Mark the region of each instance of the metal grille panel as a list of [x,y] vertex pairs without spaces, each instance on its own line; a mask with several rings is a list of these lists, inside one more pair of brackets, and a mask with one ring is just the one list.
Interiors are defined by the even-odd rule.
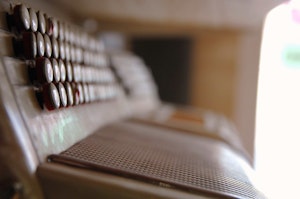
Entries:
[[236,198],[262,198],[258,191],[252,185],[247,172],[249,169],[247,164],[231,150],[221,143],[207,138],[197,136],[189,135],[183,133],[165,130],[148,126],[126,123],[122,123],[117,125],[105,128],[81,141],[59,155],[54,155],[49,158],[56,162],[61,162],[108,172],[141,180],[169,187],[179,188],[194,192],[199,192],[212,193],[224,196]]

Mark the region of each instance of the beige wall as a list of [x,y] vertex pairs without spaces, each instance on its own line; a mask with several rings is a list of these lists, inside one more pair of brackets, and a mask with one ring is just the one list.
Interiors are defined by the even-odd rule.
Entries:
[[219,31],[212,30],[197,35],[194,40],[195,47],[193,56],[194,60],[191,75],[191,103],[196,106],[208,108],[222,113],[231,118],[233,118],[234,101],[234,96],[236,80],[237,59],[236,55],[237,51],[238,40],[237,33],[219,30]]
[[238,46],[237,61],[236,80],[234,98],[234,110],[233,119],[238,129],[242,134],[242,138],[248,151],[253,152],[254,148],[253,144],[255,127],[255,117],[256,95],[257,87],[258,67],[260,47],[261,31],[245,32],[239,39]]
[[243,141],[250,154],[253,154],[254,127],[255,115],[256,90],[258,67],[258,62],[260,43],[260,31],[246,31],[211,30],[200,33],[195,36],[194,60],[191,75],[191,103],[195,106],[206,108],[216,111],[223,114],[232,119],[241,135]]

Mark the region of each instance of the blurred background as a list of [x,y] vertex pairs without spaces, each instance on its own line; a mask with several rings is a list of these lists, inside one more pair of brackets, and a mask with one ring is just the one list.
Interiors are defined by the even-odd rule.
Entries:
[[283,2],[283,0],[173,0],[52,0],[51,3],[61,6],[88,29],[92,32],[100,32],[99,36],[113,42],[110,48],[126,48],[134,52],[143,58],[152,71],[159,88],[160,97],[164,101],[182,104],[186,104],[212,110],[223,114],[232,120],[235,124],[249,153],[253,155],[253,148],[256,92],[260,43],[264,15],[273,7]]

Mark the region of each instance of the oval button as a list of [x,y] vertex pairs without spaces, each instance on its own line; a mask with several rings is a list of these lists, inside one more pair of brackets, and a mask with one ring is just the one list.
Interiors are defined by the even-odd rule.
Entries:
[[52,83],[48,84],[45,84],[43,87],[43,94],[44,104],[48,110],[52,110],[56,109],[60,107],[60,98],[58,90],[54,84]]
[[46,32],[46,23],[45,14],[43,12],[39,11],[38,14],[38,30],[43,34],[47,33]]
[[36,59],[36,66],[37,78],[40,82],[45,83],[43,82],[49,83],[53,81],[53,70],[52,65],[49,59],[48,58],[40,57]]
[[59,64],[60,74],[60,81],[63,82],[66,80],[66,70],[64,62],[61,60],[59,60]]
[[50,39],[48,35],[44,35],[45,49],[45,56],[50,57],[51,57],[52,53],[52,41],[51,43]]
[[83,59],[82,56],[83,58],[82,53],[83,55],[82,50],[82,49],[78,47],[79,48],[76,48],[75,52],[76,50],[75,54],[76,52],[75,58],[78,63],[81,63]]
[[81,83],[78,83],[77,86],[77,88],[79,92],[79,102],[80,104],[84,103],[84,99],[85,100],[83,87]]
[[67,81],[71,82],[73,79],[73,68],[70,62],[68,62],[70,61],[66,62],[65,67],[66,65],[66,69]]
[[64,85],[67,95],[68,102],[68,106],[72,106],[74,103],[73,89],[72,88],[69,82],[65,82]]
[[81,77],[81,66],[79,64],[75,64],[73,67],[73,78],[75,82],[80,82],[82,78]]
[[67,95],[64,85],[62,83],[58,83],[58,89],[60,97],[61,106],[64,107],[66,107],[68,103]]
[[39,32],[38,31],[36,36],[37,42],[37,54],[42,57],[43,55],[44,57],[45,51],[45,46],[44,39],[41,33]]
[[72,104],[77,105],[80,103],[80,94],[77,84],[78,83],[72,82],[71,87],[72,85],[73,97],[74,103]]
[[58,28],[58,34],[59,40],[63,41],[65,38],[65,27],[63,22],[58,22],[58,26],[59,30]]
[[64,37],[66,42],[70,43],[70,26],[67,24],[65,24],[64,27]]
[[89,91],[88,84],[83,84],[84,99],[85,103],[91,102],[90,101],[90,96]]
[[77,61],[76,60],[76,51],[75,46],[71,45],[70,46],[70,60],[73,62]]
[[30,17],[30,22],[31,30],[34,32],[36,32],[38,28],[38,21],[36,13],[32,8],[29,9]]
[[28,59],[32,59],[36,57],[37,53],[37,43],[35,34],[31,32],[25,32],[22,34],[23,42],[23,52],[21,52],[27,60]]
[[60,69],[58,63],[56,59],[52,59],[51,62],[52,60],[52,64],[53,72],[54,80],[55,82],[59,82],[60,80]]
[[67,61],[70,61],[71,55],[70,51],[70,47],[68,43],[66,42],[64,43],[65,49],[65,57]]
[[59,46],[57,41],[53,36],[51,40],[52,48],[52,56],[57,59],[59,56]]
[[49,21],[49,28],[50,30],[48,31],[53,30],[51,31],[53,36],[53,37],[58,38],[58,31],[59,33],[58,23],[56,19],[52,18],[50,18]]
[[65,59],[65,46],[63,41],[59,41],[59,54],[61,59]]
[[22,4],[18,5],[17,4],[14,8],[14,14],[13,14],[15,22],[19,30],[29,30],[30,28],[30,23],[31,23],[30,19],[30,15],[28,10],[26,6]]

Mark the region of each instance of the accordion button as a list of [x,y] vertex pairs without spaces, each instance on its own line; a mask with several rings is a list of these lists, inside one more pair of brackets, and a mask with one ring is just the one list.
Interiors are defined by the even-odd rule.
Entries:
[[44,35],[45,49],[45,54],[47,57],[51,57],[52,53],[52,44],[50,39],[48,35]]
[[90,102],[90,98],[88,84],[83,84],[83,89],[84,99],[85,103],[86,103]]
[[28,10],[27,7],[22,4],[21,4],[14,7],[14,14],[13,14],[15,22],[19,30],[29,30],[30,28],[30,15]]
[[77,86],[79,93],[79,102],[80,104],[84,103],[85,97],[84,99],[84,94],[83,87],[81,83],[78,83]]
[[56,58],[56,60],[59,56],[59,46],[57,41],[53,36],[51,40],[52,48],[52,57]]
[[[25,57],[25,59],[32,59],[36,57],[37,53],[37,42],[35,34],[31,32],[24,32],[22,35],[22,45],[21,49],[24,49],[22,50],[23,51],[18,53],[22,54],[20,55]],[[17,50],[20,50],[20,48],[17,47]]]
[[65,38],[65,27],[63,22],[58,22],[58,34],[59,40],[64,40]]
[[104,42],[102,40],[98,40],[96,48],[97,48],[97,52],[103,52],[105,47],[104,46]]
[[75,64],[73,67],[73,77],[75,82],[80,82],[81,80],[81,66],[79,64]]
[[43,34],[47,33],[46,32],[46,23],[45,14],[43,12],[39,11],[38,14],[38,30]]
[[74,45],[75,45],[75,31],[73,26],[69,26],[69,42]]
[[75,46],[71,45],[70,46],[70,59],[72,62],[76,62],[76,50]]
[[78,105],[80,102],[80,93],[78,88],[77,83],[72,82],[71,87],[72,85],[73,97],[73,103],[74,105]]
[[59,51],[60,57],[61,59],[65,59],[65,46],[63,41],[59,41]]
[[82,54],[82,49],[78,47],[78,48],[75,49],[75,58],[78,63],[81,63],[83,59],[83,54],[82,56],[83,52]]
[[43,87],[43,95],[44,103],[46,107],[48,110],[52,110],[56,109],[60,107],[60,97],[59,92],[55,85],[52,83],[48,84],[45,84]]
[[68,60],[65,65],[66,67],[66,71],[67,81],[71,82],[73,79],[73,69],[71,64]]
[[83,81],[84,82],[90,83],[91,81],[91,69],[92,71],[91,67],[85,67],[83,73],[82,71]]
[[58,23],[56,19],[52,18],[51,17],[48,21],[48,31],[50,34],[48,35],[53,35],[54,38],[58,38]]
[[35,32],[38,30],[38,21],[36,13],[32,8],[29,9],[30,17],[30,26],[32,31]]
[[65,57],[67,61],[70,61],[71,55],[70,51],[70,47],[68,43],[66,41],[64,45],[65,47]]
[[64,24],[64,37],[65,41],[70,43],[70,26],[68,24]]
[[38,31],[36,36],[37,42],[37,54],[42,57],[43,55],[44,57],[45,51],[45,46],[44,39],[41,33],[39,32]]
[[50,35],[48,36],[53,36],[54,38],[53,31],[53,18],[47,18],[49,17],[45,14],[46,29],[46,34]]
[[62,83],[58,83],[58,88],[60,99],[61,105],[62,107],[66,107],[68,103],[68,100],[66,91],[64,85]]
[[53,74],[54,80],[55,82],[59,82],[60,80],[60,69],[57,61],[55,60],[57,59],[52,59]]
[[37,78],[39,81],[45,83],[43,82],[49,83],[53,81],[53,70],[52,65],[49,59],[48,58],[40,57],[36,59],[36,66]]
[[90,84],[89,87],[90,100],[92,101],[92,102],[97,100],[96,96],[95,95],[95,86],[94,86]]
[[68,106],[72,106],[74,103],[73,89],[72,88],[69,82],[65,82],[64,85],[67,95],[68,102]]
[[85,83],[87,79],[86,80],[86,75],[88,67],[82,67],[81,70],[81,82]]
[[64,62],[61,60],[59,60],[59,64],[60,74],[60,81],[63,82],[66,80],[66,68]]

